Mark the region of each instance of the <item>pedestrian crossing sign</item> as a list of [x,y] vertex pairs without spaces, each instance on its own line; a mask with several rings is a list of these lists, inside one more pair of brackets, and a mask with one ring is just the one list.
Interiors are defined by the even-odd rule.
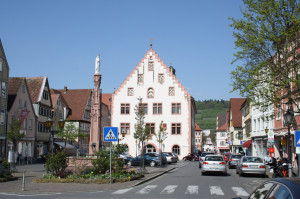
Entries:
[[300,147],[300,131],[295,131],[295,147]]
[[106,142],[118,141],[118,127],[104,127],[104,137],[103,141]]

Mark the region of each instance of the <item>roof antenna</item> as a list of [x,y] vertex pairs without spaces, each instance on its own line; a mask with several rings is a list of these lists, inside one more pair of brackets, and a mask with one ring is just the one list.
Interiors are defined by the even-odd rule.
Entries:
[[152,41],[156,40],[153,38],[151,38],[150,41],[150,48],[152,48]]

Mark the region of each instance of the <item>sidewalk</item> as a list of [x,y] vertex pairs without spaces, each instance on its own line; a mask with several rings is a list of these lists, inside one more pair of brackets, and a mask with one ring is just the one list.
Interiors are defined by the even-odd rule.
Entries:
[[[272,178],[273,172],[270,172],[270,169],[267,165],[266,170],[266,175],[269,177],[267,178]],[[297,167],[293,167],[293,171],[296,175],[297,177],[298,175],[298,168]]]
[[[12,175],[18,177],[18,180],[5,182],[0,183],[0,193],[9,193],[26,194],[57,193],[63,193],[86,192],[93,192],[109,190],[116,190],[139,185],[164,174],[172,170],[180,167],[184,165],[185,163],[181,161],[177,163],[168,165],[164,167],[146,167],[148,172],[143,178],[136,180],[122,183],[102,184],[90,184],[68,183],[34,183],[32,179],[41,178],[45,172],[44,164],[38,164],[17,166],[17,172]],[[25,191],[22,191],[23,172],[25,171]]]

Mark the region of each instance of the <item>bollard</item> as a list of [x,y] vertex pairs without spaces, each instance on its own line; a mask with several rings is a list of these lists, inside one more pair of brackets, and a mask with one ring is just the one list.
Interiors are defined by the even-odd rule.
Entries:
[[24,169],[23,176],[22,187],[22,191],[25,191],[25,173],[26,171]]

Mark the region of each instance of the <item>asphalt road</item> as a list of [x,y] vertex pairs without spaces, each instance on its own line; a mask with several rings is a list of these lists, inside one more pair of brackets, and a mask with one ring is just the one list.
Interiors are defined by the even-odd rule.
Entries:
[[119,190],[86,192],[57,194],[53,193],[49,194],[25,195],[1,195],[1,199],[12,198],[23,198],[60,199],[99,198],[128,198],[132,199],[149,198],[204,198],[216,198],[225,199],[238,197],[245,198],[262,182],[269,178],[262,178],[259,176],[250,176],[240,177],[236,174],[234,169],[228,170],[228,176],[216,175],[208,175],[202,176],[201,171],[198,167],[198,162],[186,162],[183,166],[144,184],[137,186],[124,188]]

